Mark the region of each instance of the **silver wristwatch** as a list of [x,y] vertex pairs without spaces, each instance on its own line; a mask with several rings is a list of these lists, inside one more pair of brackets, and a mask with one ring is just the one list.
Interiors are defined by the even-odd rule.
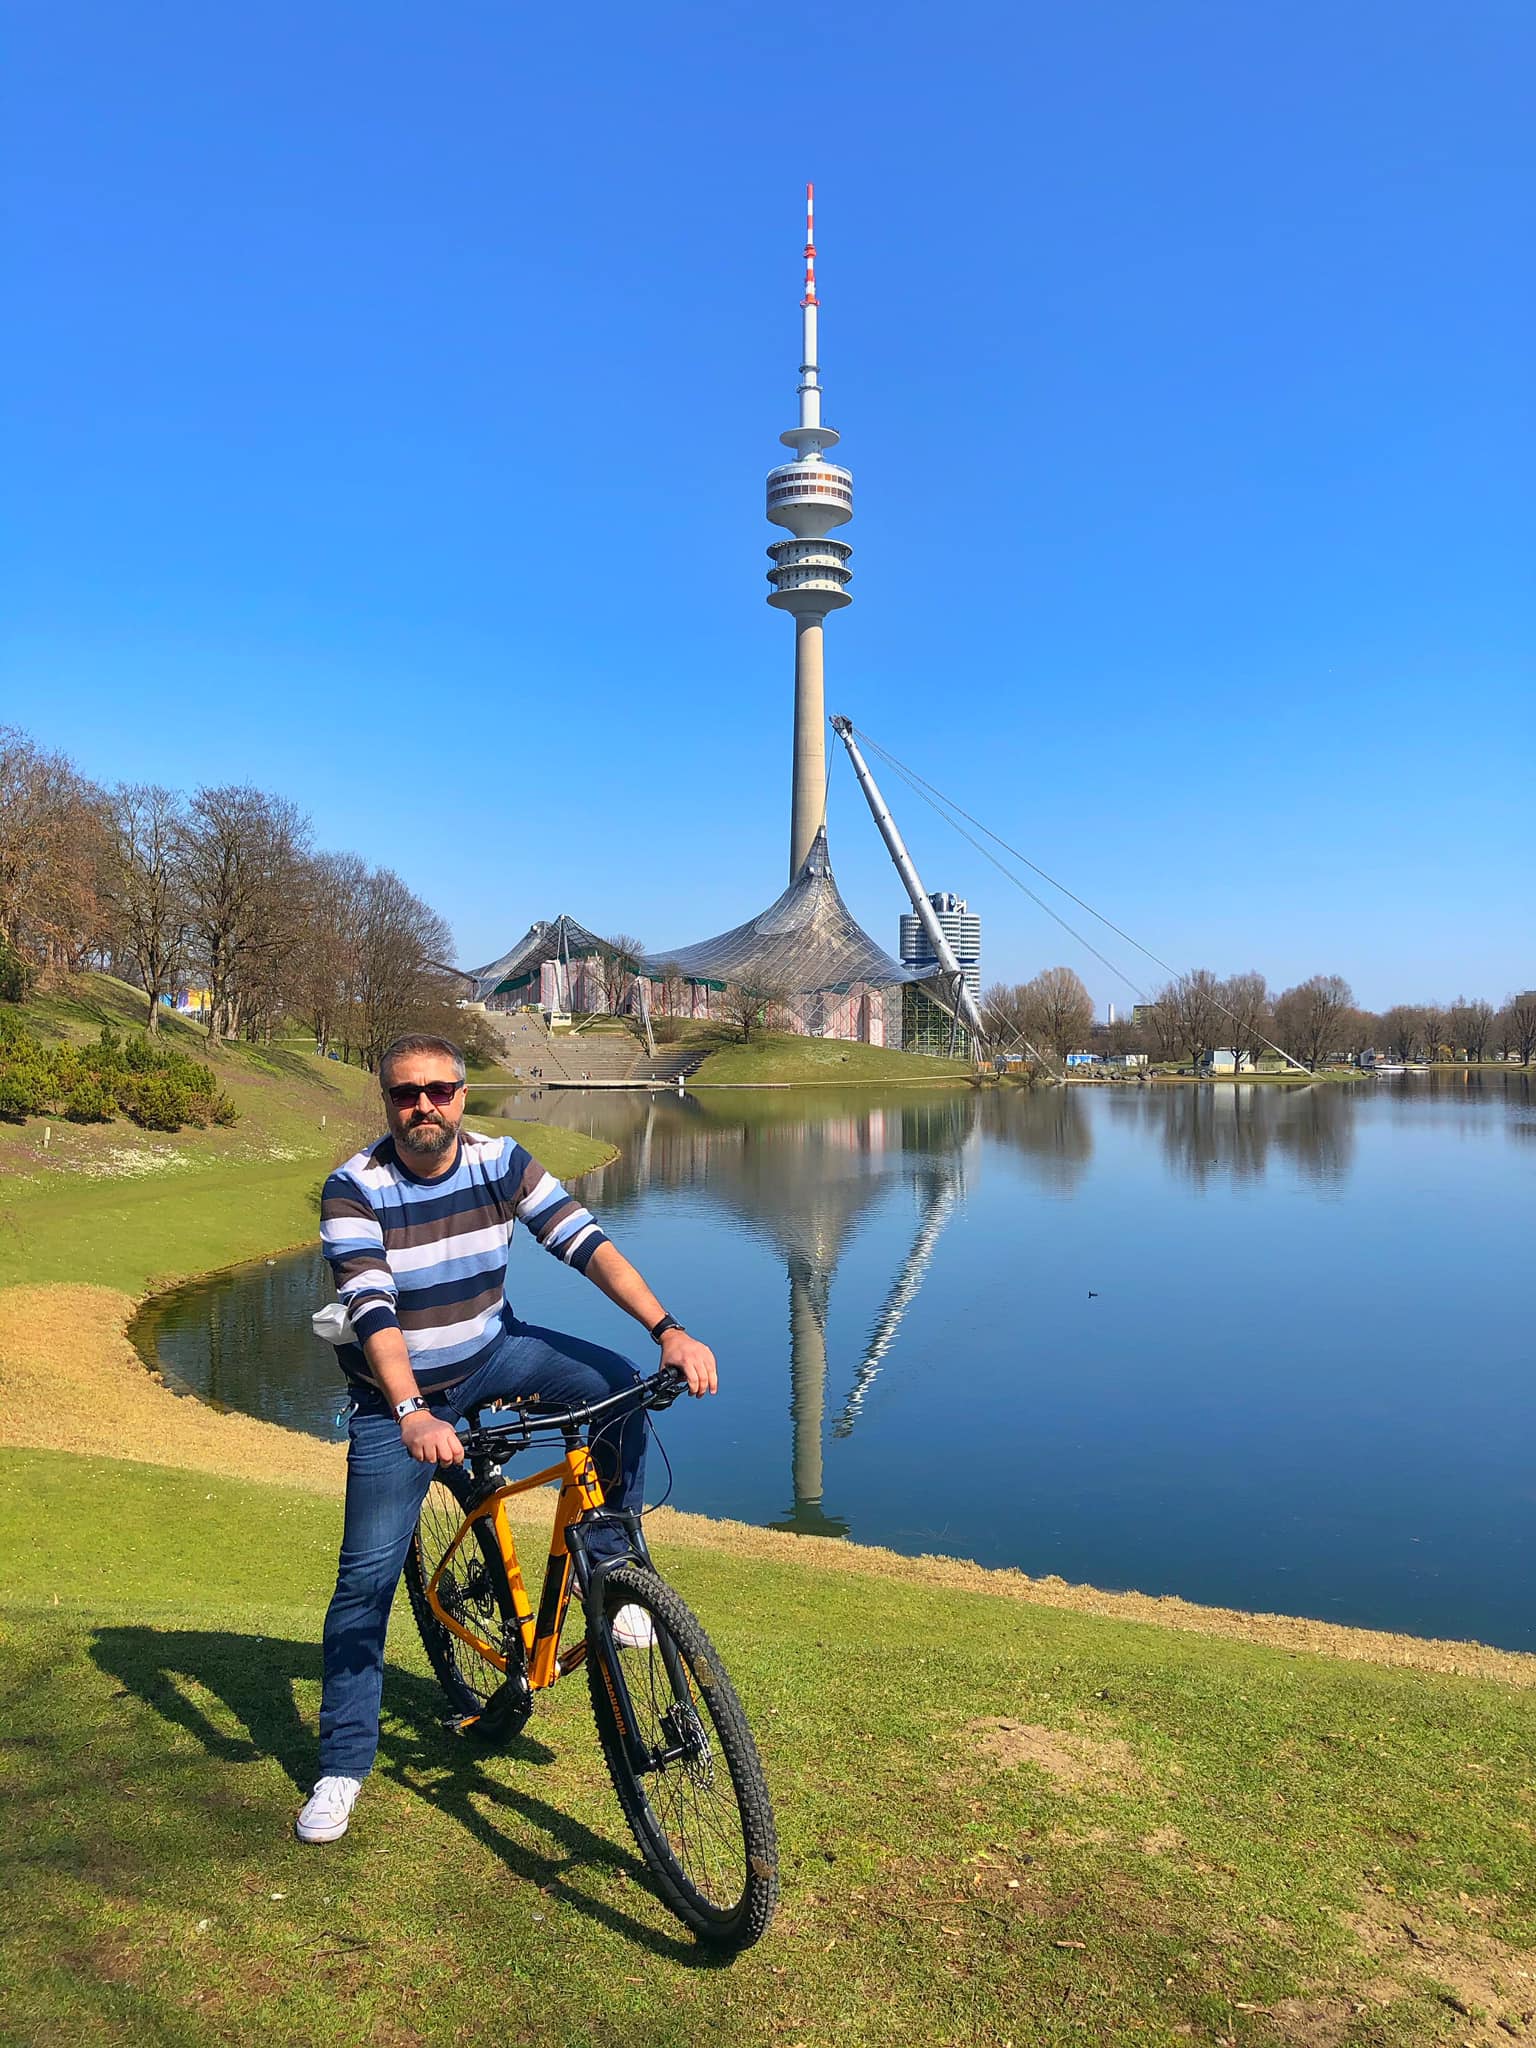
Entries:
[[410,1415],[427,1407],[425,1399],[418,1394],[395,1404],[395,1413],[398,1420],[402,1422]]

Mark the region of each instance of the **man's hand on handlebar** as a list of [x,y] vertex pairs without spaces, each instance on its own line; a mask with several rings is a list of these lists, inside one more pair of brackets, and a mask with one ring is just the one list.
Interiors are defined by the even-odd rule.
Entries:
[[404,1419],[401,1425],[403,1439],[412,1458],[421,1463],[455,1464],[463,1462],[465,1445],[453,1426],[424,1409],[418,1409]]
[[690,1395],[697,1397],[715,1393],[719,1387],[715,1356],[709,1347],[682,1330],[672,1329],[663,1334],[660,1347],[662,1366],[674,1367],[683,1374]]

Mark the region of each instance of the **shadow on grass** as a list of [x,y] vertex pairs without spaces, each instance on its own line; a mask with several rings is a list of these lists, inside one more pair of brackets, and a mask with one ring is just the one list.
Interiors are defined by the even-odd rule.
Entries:
[[[511,1875],[560,1900],[621,1938],[669,1960],[701,1968],[714,1968],[718,1959],[686,1938],[668,1936],[579,1887],[582,1871],[619,1873],[650,1888],[640,1858],[488,1768],[498,1756],[520,1769],[549,1766],[556,1753],[526,1733],[497,1751],[482,1750],[443,1727],[444,1697],[433,1682],[388,1666],[377,1769],[462,1825]],[[274,1760],[302,1793],[309,1791],[317,1766],[315,1735],[298,1713],[295,1683],[319,1684],[322,1674],[319,1644],[207,1631],[122,1627],[97,1630],[90,1651],[99,1668],[168,1722],[193,1736],[213,1760],[231,1766]],[[537,1829],[558,1845],[552,1852],[532,1847],[517,1823]],[[221,1703],[227,1714],[218,1718],[199,1701],[199,1693]]]

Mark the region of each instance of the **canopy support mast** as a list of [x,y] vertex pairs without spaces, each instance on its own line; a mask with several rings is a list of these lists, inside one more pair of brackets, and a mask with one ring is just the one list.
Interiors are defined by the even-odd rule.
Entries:
[[931,904],[893,818],[854,739],[851,721],[837,714],[829,721],[845,746],[857,778],[891,858],[905,886],[929,944],[951,988],[955,1017],[963,1018],[972,1035],[972,1056],[977,1065],[982,1064],[982,1046],[988,1033],[959,963]]

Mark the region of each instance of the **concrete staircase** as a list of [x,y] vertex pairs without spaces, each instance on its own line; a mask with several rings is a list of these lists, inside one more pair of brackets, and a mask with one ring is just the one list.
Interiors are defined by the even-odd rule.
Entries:
[[642,1056],[634,1071],[634,1078],[673,1084],[692,1075],[713,1048],[694,1045],[659,1047],[655,1058]]
[[491,1013],[488,1018],[500,1038],[504,1065],[519,1070],[522,1080],[529,1081],[536,1065],[544,1078],[579,1084],[583,1080],[614,1082],[629,1079],[643,1056],[643,1048],[629,1032],[593,1031],[549,1033],[537,1012]]
[[522,1079],[527,1080],[534,1065],[551,1066],[550,1042],[541,1017],[535,1013],[518,1012],[514,1013],[487,1012],[487,1020],[500,1039],[502,1063],[510,1069],[518,1069]]
[[549,1041],[551,1061],[545,1072],[570,1081],[615,1082],[631,1079],[643,1057],[643,1047],[627,1030],[622,1032],[588,1030],[554,1035]]

